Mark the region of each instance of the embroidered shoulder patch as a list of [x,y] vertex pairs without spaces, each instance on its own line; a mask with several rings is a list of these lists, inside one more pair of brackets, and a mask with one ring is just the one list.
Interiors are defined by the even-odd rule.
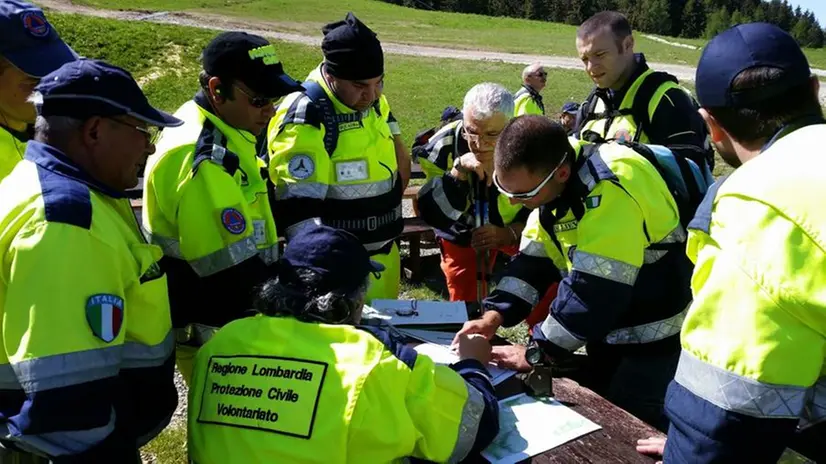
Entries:
[[234,208],[225,208],[221,214],[221,221],[226,230],[233,234],[238,235],[242,234],[246,229],[246,221],[242,213],[238,210]]
[[26,12],[21,17],[25,30],[31,35],[38,38],[42,38],[48,35],[50,31],[50,25],[42,14],[38,12]]
[[122,328],[124,316],[124,303],[123,299],[115,295],[109,294],[98,294],[88,297],[86,305],[86,315],[87,321],[94,335],[107,343],[114,341],[118,336]]
[[585,200],[585,204],[588,209],[593,209],[599,207],[601,203],[601,195],[597,195],[595,196],[587,197]]
[[307,155],[301,154],[292,157],[288,163],[288,168],[290,175],[299,180],[305,179],[309,177],[313,174],[315,166],[313,160]]

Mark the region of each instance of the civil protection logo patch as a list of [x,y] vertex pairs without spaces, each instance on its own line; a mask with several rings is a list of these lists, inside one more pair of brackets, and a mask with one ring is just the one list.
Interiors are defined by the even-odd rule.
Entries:
[[246,229],[246,222],[244,217],[241,212],[234,208],[227,208],[222,211],[221,216],[221,221],[226,230],[233,234],[238,235],[243,233]]
[[107,343],[111,342],[117,338],[122,328],[124,316],[124,303],[123,299],[115,295],[107,294],[98,294],[88,297],[86,305],[86,315],[87,321],[94,335]]
[[50,26],[44,17],[38,12],[26,12],[21,17],[24,27],[30,35],[40,38],[47,36],[50,31]]

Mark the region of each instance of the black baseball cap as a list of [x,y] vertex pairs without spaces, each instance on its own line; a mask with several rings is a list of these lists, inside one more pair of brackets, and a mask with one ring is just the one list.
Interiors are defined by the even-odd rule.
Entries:
[[235,79],[242,82],[253,91],[259,95],[268,98],[277,98],[302,89],[299,83],[285,73],[282,65],[273,45],[263,37],[242,32],[231,31],[219,34],[207,45],[202,54],[202,62],[204,71],[212,76]]
[[[749,23],[735,26],[714,37],[706,46],[701,55],[696,72],[695,83],[698,100],[701,106],[706,108],[743,107],[781,95],[789,89],[805,82],[811,78],[811,71],[806,57],[795,39],[777,26],[766,23]],[[732,83],[739,74],[748,69],[762,66],[778,68],[784,71],[784,78],[773,85],[736,92],[731,90]]]
[[49,23],[41,9],[29,3],[13,0],[2,0],[0,4],[0,55],[26,74],[39,78],[55,70],[67,62],[75,60],[77,55],[59,36],[53,26]]
[[42,102],[35,105],[39,116],[67,116],[81,119],[96,116],[106,117],[120,115],[129,115],[156,127],[171,127],[183,125],[183,121],[151,106],[146,97],[130,73],[116,66],[98,60],[80,59],[65,64],[55,71],[43,77],[35,89],[42,97]]
[[303,268],[312,270],[322,278],[318,288],[323,291],[340,291],[349,292],[357,290],[371,273],[377,273],[386,270],[383,265],[370,259],[370,255],[355,235],[343,230],[319,225],[301,231],[288,242],[281,260],[281,268]]

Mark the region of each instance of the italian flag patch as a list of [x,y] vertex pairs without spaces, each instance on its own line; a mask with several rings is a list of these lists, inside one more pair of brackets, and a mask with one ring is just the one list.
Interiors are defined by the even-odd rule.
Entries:
[[123,299],[117,296],[109,294],[97,294],[88,298],[86,305],[86,315],[87,321],[91,329],[95,336],[108,343],[114,341],[118,336],[122,327],[124,315],[124,303]]
[[595,195],[597,196],[587,197],[585,200],[585,204],[588,209],[591,209],[596,208],[600,205],[601,199],[601,195]]

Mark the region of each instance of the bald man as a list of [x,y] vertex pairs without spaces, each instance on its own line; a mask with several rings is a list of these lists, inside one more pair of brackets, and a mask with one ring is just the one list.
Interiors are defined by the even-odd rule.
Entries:
[[519,116],[528,114],[545,115],[545,110],[542,97],[540,93],[546,85],[547,79],[547,73],[544,68],[540,63],[533,63],[525,68],[522,73],[523,86],[515,93],[515,112],[514,116]]

